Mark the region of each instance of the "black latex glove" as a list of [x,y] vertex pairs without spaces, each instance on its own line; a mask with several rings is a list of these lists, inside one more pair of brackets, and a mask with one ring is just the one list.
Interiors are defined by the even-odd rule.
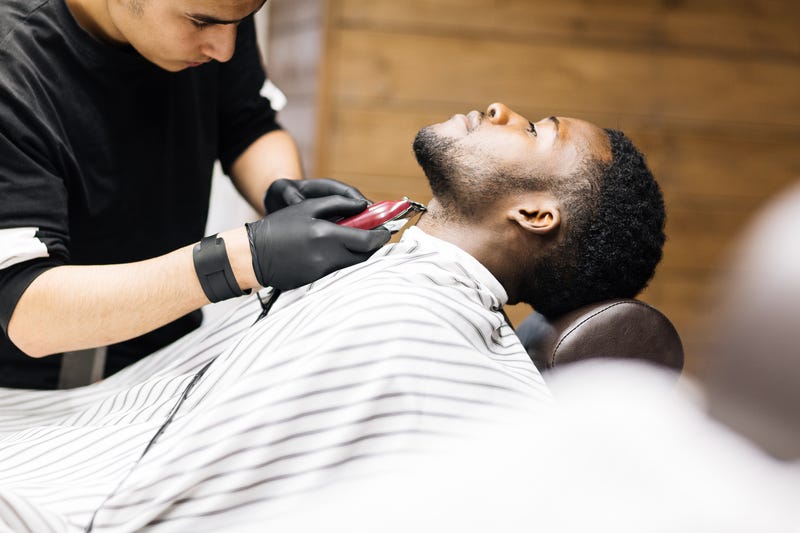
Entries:
[[272,213],[253,223],[246,224],[255,273],[259,284],[281,290],[296,288],[312,282],[334,271],[363,261],[390,239],[390,232],[384,229],[362,230],[338,225],[326,219],[352,216],[367,208],[367,200],[346,198],[342,196],[328,196],[321,198],[312,198]]
[[330,196],[340,196],[357,200],[368,201],[356,188],[335,180],[321,178],[317,179],[298,180],[280,179],[273,182],[268,189],[264,198],[264,206],[267,214],[273,213],[288,206],[296,204],[306,199]]

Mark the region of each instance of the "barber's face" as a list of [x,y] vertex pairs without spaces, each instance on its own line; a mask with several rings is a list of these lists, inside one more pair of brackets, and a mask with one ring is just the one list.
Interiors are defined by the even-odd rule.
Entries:
[[108,0],[108,12],[115,31],[112,38],[132,45],[142,56],[163,69],[174,72],[201,65],[212,60],[226,62],[233,56],[238,25],[240,21],[255,12],[264,4],[265,0]]
[[415,141],[415,151],[419,161],[428,176],[433,191],[440,200],[455,200],[466,204],[494,188],[499,193],[517,176],[540,177],[544,179],[566,179],[578,170],[586,157],[611,160],[610,147],[606,133],[597,126],[581,120],[565,117],[551,117],[532,122],[500,103],[489,105],[485,112],[473,111],[465,115],[456,115],[449,120],[423,129]]

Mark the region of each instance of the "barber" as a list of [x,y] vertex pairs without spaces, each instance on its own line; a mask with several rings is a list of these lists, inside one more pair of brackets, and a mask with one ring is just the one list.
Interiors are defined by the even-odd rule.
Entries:
[[[0,0],[0,217],[0,387],[56,388],[62,357],[49,355],[98,346],[108,346],[106,374],[115,372],[191,331],[200,324],[200,306],[269,285],[285,290],[311,282],[336,269],[362,261],[388,240],[388,232],[339,227],[328,220],[359,213],[368,203],[355,188],[332,180],[303,180],[296,144],[279,126],[268,99],[260,94],[268,84],[258,55],[252,17],[264,0],[234,0],[223,3],[189,0]],[[259,221],[203,239],[213,165],[217,158],[246,200],[264,216]]]

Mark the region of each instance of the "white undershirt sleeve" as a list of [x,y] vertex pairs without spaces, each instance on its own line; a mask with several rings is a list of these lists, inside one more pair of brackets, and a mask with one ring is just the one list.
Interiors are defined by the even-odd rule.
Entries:
[[39,228],[31,227],[21,228],[0,229],[0,270],[5,269],[19,263],[33,259],[49,257],[49,252],[45,244],[36,236]]

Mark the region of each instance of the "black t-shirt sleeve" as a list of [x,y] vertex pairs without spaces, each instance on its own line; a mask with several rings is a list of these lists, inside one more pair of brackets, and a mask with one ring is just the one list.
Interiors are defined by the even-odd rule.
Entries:
[[[68,261],[67,245],[68,235],[67,195],[63,173],[58,170],[58,162],[65,158],[54,133],[56,126],[51,122],[54,112],[46,107],[46,99],[36,95],[35,77],[29,74],[23,63],[12,72],[0,68],[0,325],[4,331],[18,299],[33,279],[45,269]],[[4,52],[0,52],[0,62],[13,61]]]
[[5,335],[8,335],[8,325],[17,303],[24,292],[37,276],[60,263],[49,259],[37,259],[14,265],[10,267],[0,270],[0,327]]
[[235,54],[230,61],[221,65],[220,72],[219,111],[220,138],[219,157],[224,171],[229,174],[231,165],[251,144],[264,134],[280,128],[276,120],[276,112],[272,109],[270,101],[259,94],[266,81],[266,75],[261,62],[256,40],[253,16],[241,22],[238,33]]

